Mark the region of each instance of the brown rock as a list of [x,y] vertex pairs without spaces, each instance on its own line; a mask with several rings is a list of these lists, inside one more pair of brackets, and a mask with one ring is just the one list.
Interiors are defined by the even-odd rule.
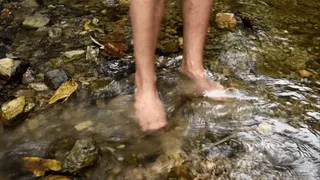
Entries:
[[219,28],[224,29],[234,30],[236,28],[237,24],[236,18],[235,18],[234,14],[230,13],[218,13],[216,14],[216,18],[215,20]]
[[306,70],[300,70],[299,73],[301,77],[309,77],[313,75],[314,74]]

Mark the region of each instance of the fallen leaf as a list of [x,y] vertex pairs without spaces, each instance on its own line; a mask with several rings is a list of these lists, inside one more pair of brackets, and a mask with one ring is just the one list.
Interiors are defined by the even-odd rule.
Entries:
[[61,99],[68,98],[73,92],[77,90],[78,86],[77,82],[75,80],[72,80],[65,82],[59,87],[51,98],[50,97],[49,104],[52,104]]
[[115,42],[110,39],[111,38],[105,37],[103,41],[104,47],[105,50],[111,55],[116,57],[120,57],[124,56],[124,54],[127,50],[128,48],[126,44],[120,43]]
[[37,157],[23,157],[24,165],[25,167],[35,175],[38,177],[44,175],[46,171],[50,170],[55,171],[59,171],[63,168],[62,167],[60,162],[54,159],[44,159]]

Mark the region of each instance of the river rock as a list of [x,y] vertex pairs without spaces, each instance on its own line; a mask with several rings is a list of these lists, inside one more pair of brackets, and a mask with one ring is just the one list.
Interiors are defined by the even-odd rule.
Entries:
[[101,64],[100,70],[107,76],[111,77],[117,80],[127,77],[131,74],[135,72],[135,65],[132,61],[123,59],[118,59],[120,60],[108,60]]
[[95,142],[92,138],[87,138],[85,139],[77,140],[75,144],[71,150],[66,158],[64,159],[63,164],[63,169],[69,172],[74,173],[75,173],[82,169],[82,168],[90,166],[94,164],[98,158],[98,149]]
[[69,59],[77,59],[81,57],[83,54],[84,56],[85,51],[80,49],[81,50],[74,50],[65,52],[64,55]]
[[222,29],[226,29],[233,30],[236,28],[237,24],[236,18],[235,18],[234,14],[230,13],[217,13],[216,16],[215,20],[217,24],[218,27]]
[[31,107],[27,105],[30,103],[27,103],[25,97],[22,96],[5,103],[1,106],[0,112],[0,116],[1,120],[4,125],[9,126],[14,125],[27,117],[27,114],[35,107],[33,106]]
[[313,75],[313,73],[306,70],[299,70],[299,73],[301,77],[306,78],[304,77],[309,77]]
[[44,83],[30,83],[28,86],[36,91],[39,91],[37,92],[41,91],[45,91],[49,90],[48,86]]
[[58,27],[52,27],[54,28],[50,28],[48,32],[49,37],[53,38],[57,38],[57,37],[61,36],[62,32],[62,29]]
[[0,59],[0,77],[8,80],[9,79],[14,75],[19,66],[21,62],[22,61],[16,60],[15,60],[8,58],[2,58],[4,59]]
[[65,176],[59,175],[48,175],[48,176],[40,178],[40,180],[71,180],[71,179]]
[[33,82],[34,80],[35,82],[35,79],[31,70],[29,69],[23,74],[22,79],[22,83],[27,85],[28,84]]
[[98,63],[96,62],[98,62],[99,48],[95,46],[87,46],[86,56],[86,60],[94,62]]
[[54,89],[58,89],[61,84],[69,79],[67,74],[63,70],[59,69],[55,69],[50,71],[49,71],[45,73],[44,80],[44,81],[50,88]]
[[34,0],[25,0],[21,2],[18,4],[22,7],[27,8],[34,8],[39,6],[39,4]]
[[49,17],[45,15],[40,14],[36,14],[32,16],[28,16],[23,22],[23,25],[27,27],[36,28],[40,28],[46,26],[50,21]]
[[175,42],[171,41],[173,42],[170,42],[166,44],[163,45],[163,46],[166,50],[167,52],[171,53],[175,53],[179,52],[180,48],[179,50],[179,44]]
[[57,139],[50,143],[48,147],[46,152],[48,157],[51,158],[56,159],[60,161],[62,161],[65,159],[69,152],[73,147],[75,145],[76,139],[72,137],[64,137]]

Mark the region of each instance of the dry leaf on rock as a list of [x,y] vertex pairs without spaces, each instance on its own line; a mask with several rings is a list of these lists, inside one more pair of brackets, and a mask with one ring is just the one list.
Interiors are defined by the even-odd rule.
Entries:
[[120,57],[124,56],[124,55],[128,48],[126,44],[113,41],[110,38],[106,37],[105,37],[103,41],[104,47],[105,50],[111,55],[116,57]]
[[24,165],[25,167],[35,175],[38,177],[44,175],[46,171],[50,170],[55,171],[60,171],[62,168],[61,164],[59,161],[52,159],[44,159],[37,157],[23,157]]
[[75,80],[72,80],[65,82],[59,87],[51,98],[50,97],[49,104],[52,104],[61,99],[68,98],[73,92],[77,90],[78,86],[77,82]]

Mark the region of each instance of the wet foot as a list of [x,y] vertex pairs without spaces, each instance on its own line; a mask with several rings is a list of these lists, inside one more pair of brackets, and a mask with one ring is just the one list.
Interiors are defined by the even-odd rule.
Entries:
[[[215,91],[220,94],[224,94],[225,88],[218,82],[211,81],[205,74],[204,71],[197,73],[188,70],[185,68],[181,67],[180,66],[179,71],[182,75],[186,76],[188,80],[185,80],[184,83],[185,88],[183,88],[183,90],[189,93],[191,92],[194,94],[203,96],[206,92],[213,92]],[[210,99],[218,101],[222,101],[225,100],[225,97],[211,97]]]
[[140,126],[142,131],[154,131],[162,128],[166,126],[167,124],[166,118],[166,114],[161,102],[156,92],[144,92],[136,90],[135,95],[135,100],[134,105],[135,111],[135,115]]

